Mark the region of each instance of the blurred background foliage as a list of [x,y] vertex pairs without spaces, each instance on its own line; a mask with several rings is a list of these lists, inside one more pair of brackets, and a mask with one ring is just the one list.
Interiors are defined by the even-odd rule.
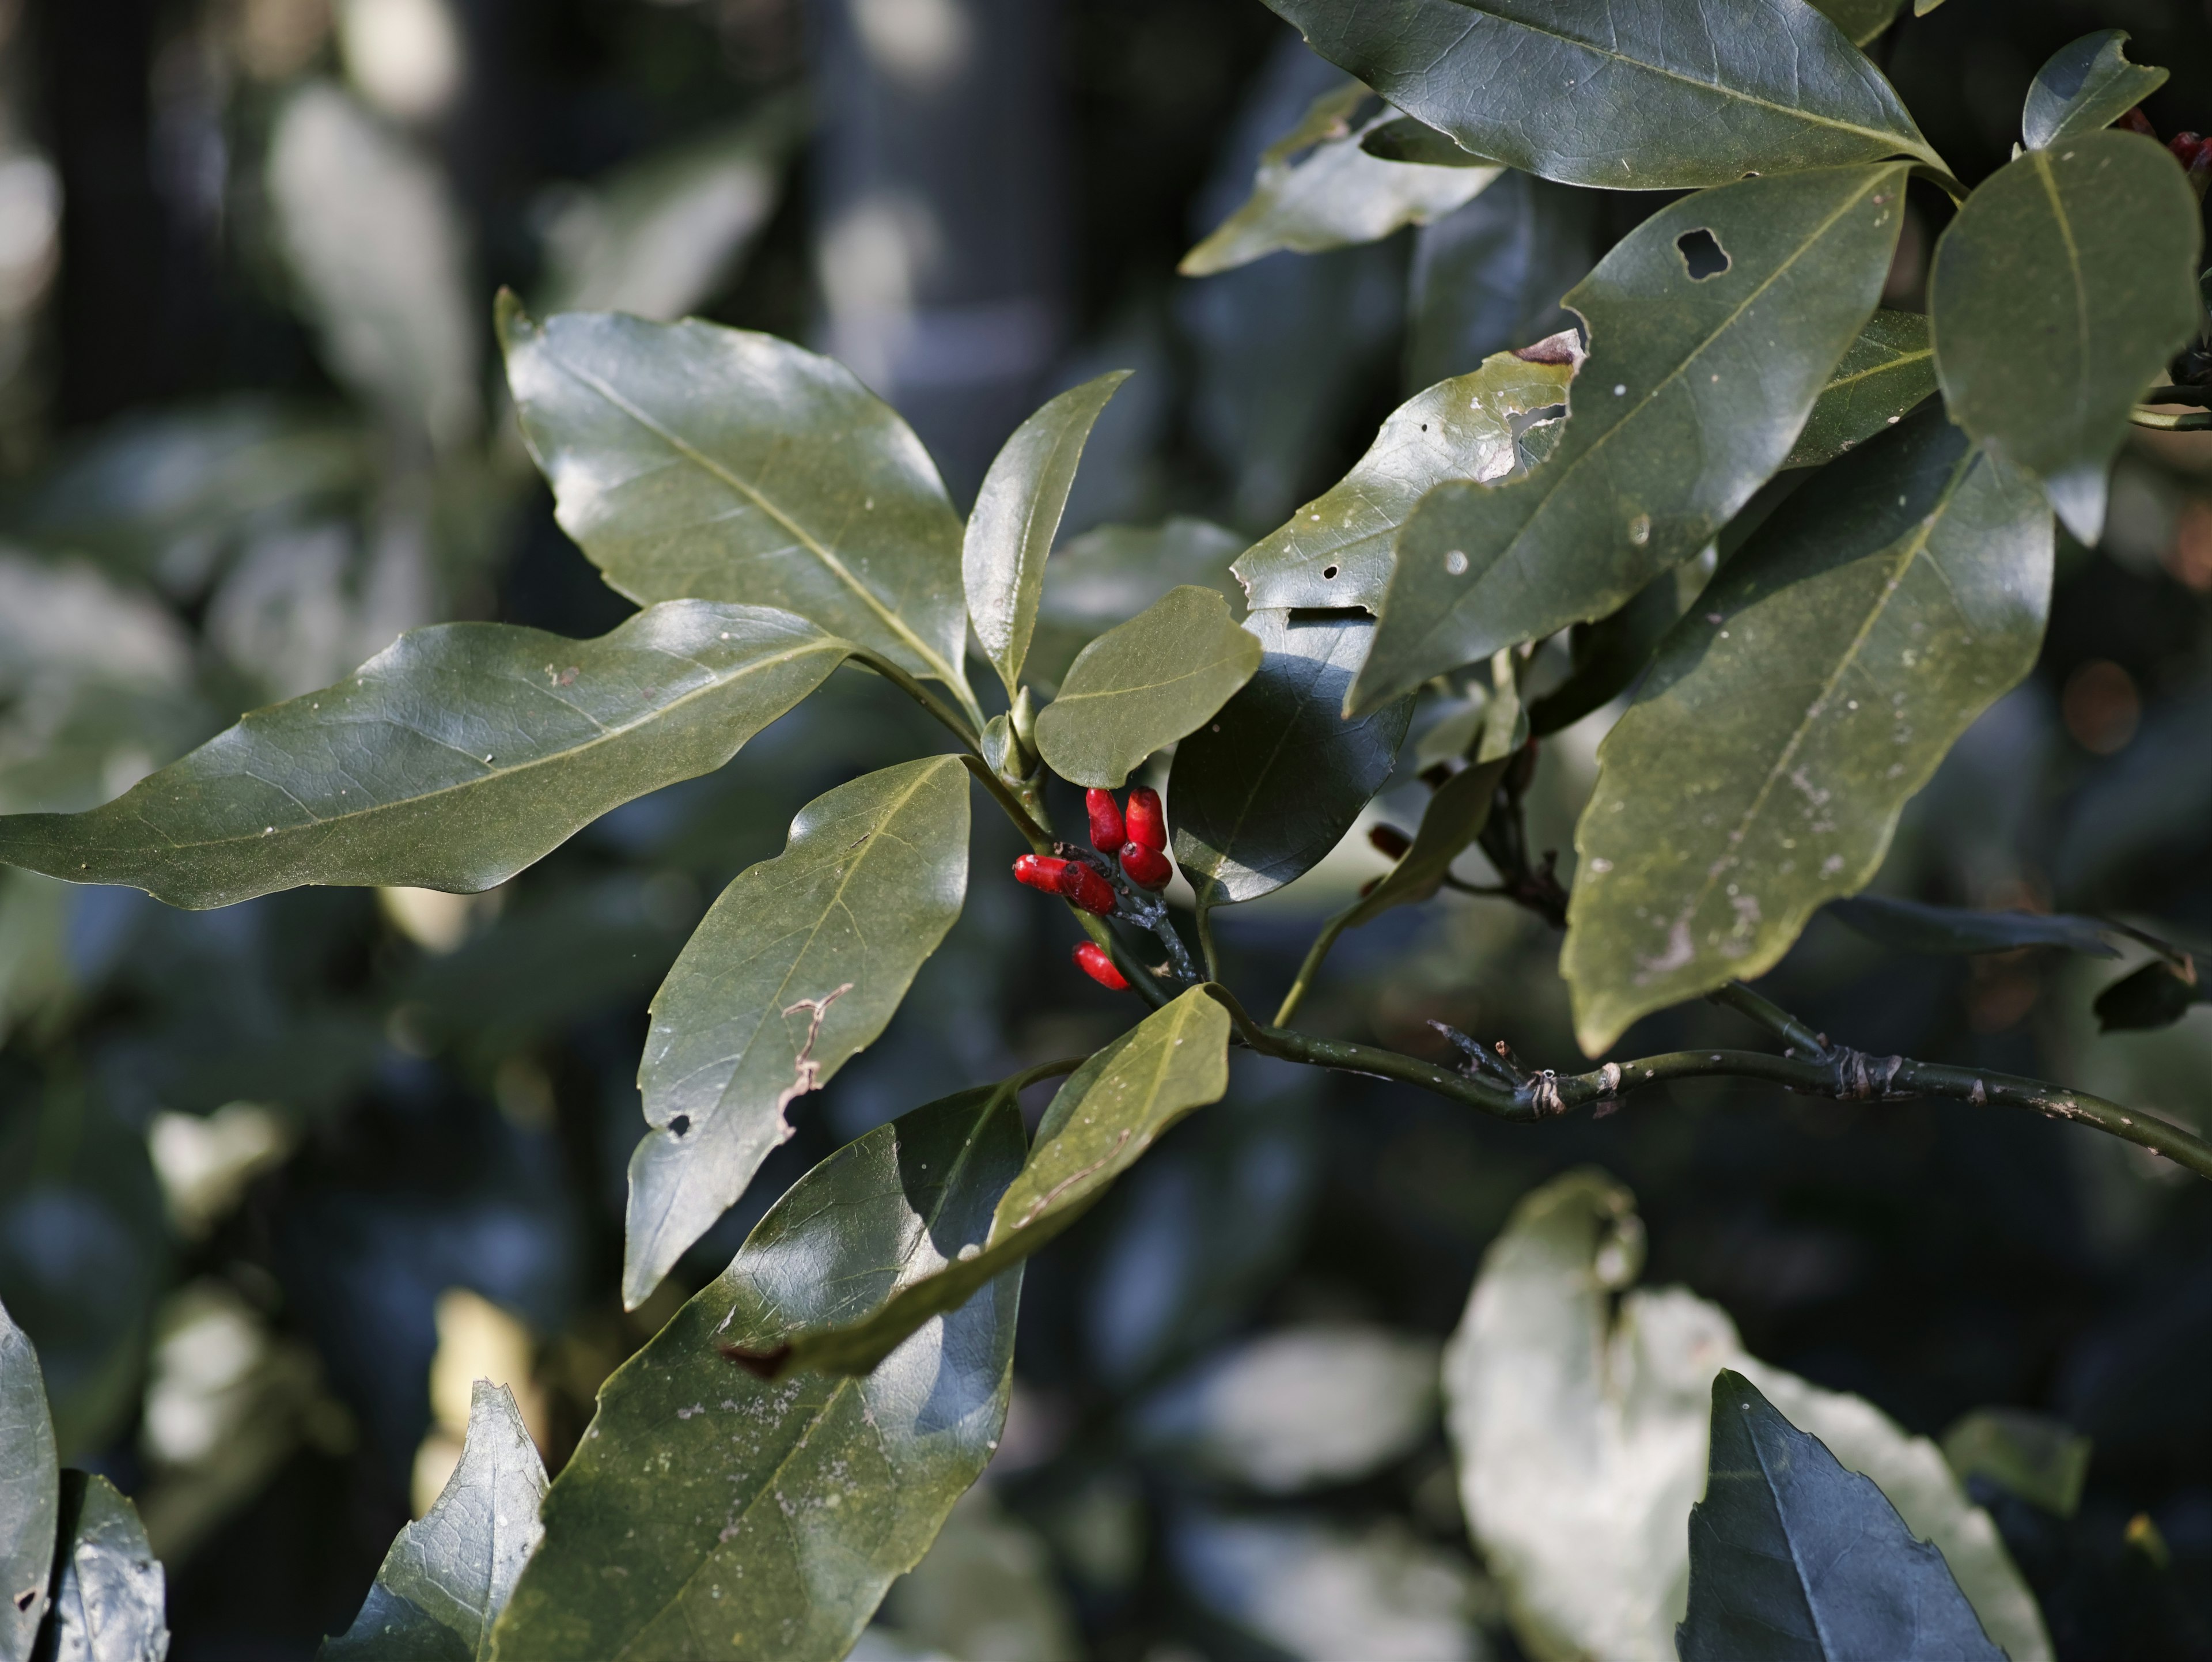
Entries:
[[[963,506],[1000,441],[1046,394],[1116,365],[1137,369],[1089,447],[1039,638],[1057,656],[1184,575],[1223,584],[1233,554],[1342,473],[1401,396],[1561,326],[1556,297],[1656,202],[1508,180],[1461,210],[1374,245],[1179,279],[1176,259],[1245,198],[1259,153],[1339,78],[1251,0],[0,0],[0,811],[80,808],[105,800],[249,708],[325,684],[416,624],[480,616],[592,635],[628,610],[559,533],[506,410],[489,339],[490,297],[712,319],[801,338],[842,358],[914,421]],[[1229,1102],[1191,1121],[1029,1274],[1012,1415],[996,1465],[860,1653],[979,1661],[1514,1658],[1498,1594],[1468,1548],[1437,1415],[1437,1363],[1483,1251],[1524,1192],[1577,1163],[1599,1163],[1633,1188],[1648,1228],[1650,1284],[1682,1283],[1732,1314],[1750,1351],[1936,1436],[1978,1409],[1952,1446],[2041,1600],[2062,1657],[2212,1657],[2212,1193],[2116,1142],[1963,1106],[1829,1105],[1720,1082],[1528,1130],[1351,1076],[1310,1077],[1244,1058]],[[38,1342],[65,1455],[133,1493],[168,1569],[177,1660],[302,1657],[349,1621],[392,1533],[451,1469],[475,1376],[507,1381],[554,1470],[582,1432],[598,1383],[723,1262],[773,1197],[830,1148],[938,1093],[1108,1038],[1127,1014],[1069,968],[1060,912],[988,877],[1013,842],[983,820],[968,911],[883,1041],[843,1071],[732,1215],[636,1317],[615,1295],[645,1002],[704,904],[820,790],[933,743],[882,684],[844,675],[718,775],[631,804],[492,894],[302,891],[204,915],[0,871],[0,1297]],[[1879,886],[1946,904],[2110,911],[2191,947],[2212,941],[2212,436],[2141,433],[2121,464],[2106,545],[2067,550],[2041,669],[1979,723],[1910,813]],[[2058,1077],[2212,1130],[2212,1018],[2100,1037],[2090,999],[2140,959],[1900,957],[1822,918],[1771,980],[1784,1001],[1850,1044]],[[2174,76],[2148,107],[2161,131],[2212,125],[2212,21],[2185,0],[1955,0],[1876,48],[1931,139],[1972,180],[2004,160],[2033,68],[2074,35],[2118,24]],[[1573,1053],[1553,935],[1526,913],[1451,896],[1350,935],[1307,1012],[1316,1026],[1431,1053],[1437,1019],[1553,1060]],[[1316,920],[1382,866],[1358,837],[1304,881],[1218,925],[1255,1008],[1286,984]],[[1547,745],[1530,801],[1534,847],[1567,849],[1607,711]],[[1942,203],[1918,190],[1887,303],[1915,308]],[[2015,1458],[2071,1428],[2092,1453],[2056,1499]],[[1719,1039],[1731,1019],[1700,1007],[1645,1023],[1633,1050]],[[1407,778],[1369,816],[1412,825],[1422,789]]]

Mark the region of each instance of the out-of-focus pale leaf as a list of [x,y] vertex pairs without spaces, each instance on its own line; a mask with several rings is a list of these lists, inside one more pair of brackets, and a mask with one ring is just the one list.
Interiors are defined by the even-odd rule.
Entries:
[[1186,277],[1210,277],[1284,249],[1305,253],[1376,240],[1409,223],[1424,223],[1473,199],[1503,172],[1471,156],[1468,165],[1436,166],[1382,159],[1361,148],[1364,135],[1398,119],[1397,112],[1386,109],[1364,123],[1353,119],[1372,95],[1356,80],[1317,96],[1297,126],[1263,152],[1251,197],[1182,259],[1178,270]]
[[1927,320],[1923,315],[1877,309],[1831,374],[1784,466],[1792,467],[1823,465],[1896,423],[1937,389]]
[[41,1653],[42,1662],[164,1662],[171,1638],[166,1624],[166,1577],[150,1547],[135,1507],[105,1476],[70,1470],[61,1476],[58,1568],[51,1623]]
[[1942,955],[2007,952],[2027,947],[2055,946],[2091,957],[2112,958],[2120,954],[2106,937],[2116,931],[2093,917],[2011,911],[1986,911],[1933,905],[1891,897],[1865,894],[1832,902],[1823,910],[1858,934],[1895,950]]
[[1644,1235],[1630,1193],[1601,1173],[1583,1169],[1526,1196],[1490,1250],[1443,1364],[1447,1412],[1471,1534],[1506,1593],[1510,1618],[1524,1650],[1541,1662],[1671,1662],[1688,1587],[1687,1517],[1705,1482],[1711,1383],[1723,1367],[1746,1375],[1795,1423],[1819,1438],[1846,1468],[1873,1478],[1917,1537],[1935,1541],[1984,1626],[2014,1662],[2050,1662],[2053,1653],[2037,1609],[1987,1514],[1969,1503],[1935,1445],[1905,1432],[1862,1398],[1823,1390],[1747,1355],[1726,1312],[1682,1289],[1631,1290],[1642,1265]]
[[28,1662],[50,1603],[50,1572],[55,1555],[60,1504],[57,1452],[38,1356],[30,1341],[4,1309],[0,1309],[0,1662]]
[[446,448],[471,437],[480,418],[480,338],[476,325],[467,231],[441,173],[428,155],[327,82],[312,82],[294,94],[280,112],[270,139],[267,184],[279,240],[334,374],[386,415]]
[[2077,1512],[2093,1450],[2092,1440],[2074,1431],[2064,1422],[2026,1409],[1993,1406],[1969,1411],[1944,1432],[1942,1445],[1947,1462],[1962,1482],[1978,1476],[2058,1516],[2071,1517]]
[[1285,1495],[1361,1479],[1413,1451],[1436,1422],[1438,1348],[1432,1340],[1358,1323],[1323,1323],[1273,1331],[1213,1357],[1161,1389],[1139,1406],[1133,1419],[1142,1443],[1174,1460],[1267,1494]]
[[921,1562],[891,1586],[883,1613],[900,1640],[964,1662],[1076,1662],[1085,1653],[1044,1542],[995,1504],[987,1487],[978,1486],[962,1496]]
[[1508,173],[1475,200],[1417,231],[1408,284],[1405,382],[1416,388],[1472,371],[1494,353],[1542,340],[1575,326],[1562,304],[1563,296],[1588,274],[1595,260],[1596,203],[1590,192],[1540,180],[1517,170]]
[[1243,591],[1231,574],[1231,563],[1247,544],[1237,533],[1207,521],[1177,515],[1155,526],[1103,525],[1070,539],[1055,551],[1046,566],[1042,594],[1026,667],[1032,684],[1048,691],[1055,690],[1081,648],[1109,629],[1143,612],[1179,585],[1212,587],[1233,605],[1243,604]]
[[2022,137],[2027,149],[2048,149],[2065,140],[2108,127],[2166,82],[2169,71],[2156,66],[2138,66],[2127,62],[2124,46],[2130,37],[2126,30],[2111,29],[2087,34],[2059,49],[2038,71],[2027,95],[2022,120]]
[[623,1289],[629,1308],[643,1302],[682,1255],[739,1196],[769,1153],[792,1134],[787,1111],[882,1033],[920,969],[957,917],[967,890],[969,776],[956,758],[939,755],[872,772],[815,799],[794,819],[785,853],[744,871],[714,904],[655,995],[639,1079],[648,1129],[631,1158]]

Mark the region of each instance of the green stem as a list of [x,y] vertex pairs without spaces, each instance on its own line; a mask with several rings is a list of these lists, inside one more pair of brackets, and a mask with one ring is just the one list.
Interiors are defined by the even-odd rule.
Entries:
[[1316,977],[1322,965],[1339,937],[1350,924],[1363,902],[1358,900],[1328,919],[1314,941],[1291,985],[1274,1014],[1274,1026],[1285,1026],[1293,1018]]
[[1832,1050],[1825,1036],[1817,1033],[1805,1023],[1755,992],[1740,981],[1732,981],[1709,995],[1711,1001],[1734,1009],[1753,1020],[1784,1045],[1786,1056],[1802,1053],[1817,1059],[1826,1059]]
[[1198,895],[1195,910],[1195,924],[1206,977],[1209,981],[1218,982],[1220,977],[1218,959],[1212,927],[1212,894],[1213,886],[1209,882],[1206,890]]
[[960,740],[964,748],[980,758],[980,713],[973,719],[948,705],[918,679],[890,661],[866,649],[854,648],[850,659],[896,685]]
[[959,759],[996,800],[1017,828],[1030,843],[1035,853],[1049,854],[1054,842],[1048,828],[1039,825],[1013,792],[980,755],[963,753]]

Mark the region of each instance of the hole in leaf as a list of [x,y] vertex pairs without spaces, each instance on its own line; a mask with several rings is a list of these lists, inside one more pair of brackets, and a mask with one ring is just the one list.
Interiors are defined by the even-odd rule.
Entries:
[[669,1129],[675,1135],[681,1137],[688,1133],[690,1123],[688,1115],[679,1113],[672,1117],[669,1123]]
[[1339,574],[1339,567],[1333,564],[1324,568],[1322,575],[1324,580],[1334,580]]
[[1676,240],[1676,247],[1683,259],[1689,276],[1695,281],[1703,281],[1728,271],[1732,261],[1711,229],[1702,228],[1684,234]]
[[37,1597],[38,1590],[34,1588],[19,1594],[14,1601],[16,1609],[20,1611],[27,1611]]

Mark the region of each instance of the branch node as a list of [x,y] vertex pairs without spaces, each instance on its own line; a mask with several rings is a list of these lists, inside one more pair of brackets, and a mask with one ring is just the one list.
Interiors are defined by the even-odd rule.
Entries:
[[1901,1055],[1877,1058],[1848,1046],[1834,1046],[1830,1059],[1834,1078],[1834,1097],[1841,1102],[1908,1097],[1911,1093],[1892,1093],[1895,1078],[1905,1064]]
[[1516,1096],[1526,1101],[1538,1116],[1549,1117],[1562,1114],[1566,1111],[1559,1084],[1556,1071],[1550,1069],[1542,1069],[1531,1075],[1516,1092]]

